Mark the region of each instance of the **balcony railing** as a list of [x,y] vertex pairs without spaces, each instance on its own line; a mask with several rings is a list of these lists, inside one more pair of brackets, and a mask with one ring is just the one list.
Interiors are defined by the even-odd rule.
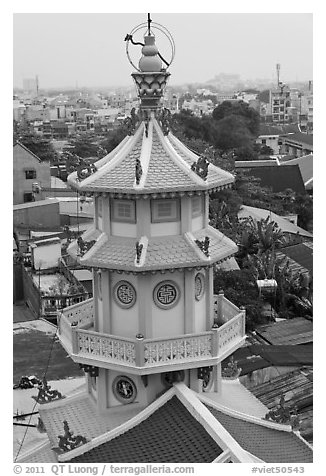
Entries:
[[93,303],[92,299],[63,310],[58,321],[59,335],[62,342],[75,361],[97,366],[103,364],[114,365],[130,369],[140,369],[145,371],[166,367],[170,364],[179,365],[186,368],[187,364],[208,365],[223,359],[245,338],[245,311],[238,308],[229,301],[221,293],[215,298],[216,323],[210,331],[167,338],[145,338],[139,334],[133,339],[97,332],[93,328]]

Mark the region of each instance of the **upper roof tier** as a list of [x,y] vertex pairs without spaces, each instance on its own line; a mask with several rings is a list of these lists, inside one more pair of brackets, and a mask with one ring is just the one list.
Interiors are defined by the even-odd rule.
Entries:
[[233,175],[207,162],[205,158],[200,157],[191,151],[174,136],[171,132],[163,131],[153,111],[147,120],[142,121],[133,135],[127,137],[112,151],[106,156],[95,163],[95,171],[85,178],[80,180],[76,171],[69,175],[67,182],[81,193],[107,193],[115,195],[164,195],[172,193],[190,193],[196,191],[216,191],[230,186],[234,180]]

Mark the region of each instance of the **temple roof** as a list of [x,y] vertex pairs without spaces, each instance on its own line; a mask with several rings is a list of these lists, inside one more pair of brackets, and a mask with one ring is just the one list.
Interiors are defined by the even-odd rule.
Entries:
[[122,463],[166,462],[181,463],[210,463],[220,455],[223,451],[203,427],[187,410],[177,397],[174,396],[142,422],[112,440],[106,442],[72,459],[71,463],[99,463],[103,462]]
[[[185,146],[170,132],[165,136],[153,113],[148,124],[148,135],[146,131],[146,123],[142,121],[135,133],[122,141],[117,147],[106,156],[95,163],[96,171],[83,180],[79,180],[76,171],[69,175],[68,182],[71,186],[81,192],[141,195],[198,191],[211,191],[228,187],[234,180],[234,176],[210,163],[208,167],[207,177],[205,179],[198,175],[191,167],[200,158]],[[139,159],[142,171],[137,185],[135,169],[137,159]]]
[[[78,260],[82,265],[94,267],[113,269],[136,272],[140,272],[173,268],[180,268],[200,266],[208,266],[228,258],[237,252],[237,246],[228,238],[210,226],[204,229],[191,233],[159,237],[141,238],[145,245],[140,263],[136,263],[136,245],[137,239],[118,236],[109,236],[94,229],[87,231],[83,236],[87,241],[95,240],[95,244]],[[196,240],[204,240],[205,236],[209,236],[209,257],[196,245]],[[78,243],[73,241],[68,250],[71,255],[77,255],[78,249]]]
[[[98,417],[84,418],[90,411],[94,415],[94,404],[88,395],[68,398],[65,405],[55,402],[43,405],[40,411],[52,448],[57,448],[59,435],[63,433],[63,420],[67,421],[70,429],[76,435],[87,435],[89,442],[63,453],[57,452],[58,462],[89,463],[114,462],[145,463],[149,462],[188,463],[230,462],[241,463],[305,463],[312,462],[312,447],[286,424],[279,424],[254,415],[230,408],[214,400],[215,393],[199,394],[189,389],[183,382],[174,385],[145,409],[131,403],[122,413],[113,408],[107,418],[107,427],[97,423]],[[40,451],[45,452],[44,448],[34,448],[19,460],[25,462],[35,461],[35,452],[40,456]],[[118,421],[112,426],[112,420],[121,418],[129,410],[129,418]]]

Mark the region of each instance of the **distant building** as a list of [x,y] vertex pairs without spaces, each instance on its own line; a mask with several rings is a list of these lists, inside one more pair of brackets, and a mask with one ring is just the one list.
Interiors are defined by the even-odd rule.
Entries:
[[271,91],[271,102],[272,122],[281,124],[289,121],[289,108],[291,107],[290,88],[287,86],[281,83],[277,89]]
[[17,204],[35,201],[43,199],[40,193],[39,194],[41,186],[50,187],[51,182],[50,173],[50,163],[42,160],[21,143],[17,141],[13,148],[13,205]]
[[24,92],[29,93],[31,93],[37,95],[38,91],[38,81],[37,77],[35,78],[29,78],[23,79],[23,88]]
[[297,132],[299,133],[289,134],[282,138],[282,153],[291,155],[295,157],[299,157],[307,155],[313,153],[313,134],[308,134]]

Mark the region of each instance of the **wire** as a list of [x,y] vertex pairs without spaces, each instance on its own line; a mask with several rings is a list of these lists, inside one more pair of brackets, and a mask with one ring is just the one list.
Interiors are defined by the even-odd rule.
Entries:
[[[47,362],[43,376],[42,382],[43,381],[47,378],[46,377],[48,371],[51,358],[53,350],[55,340],[57,336],[59,326],[60,322],[61,314],[59,314],[58,325],[57,329],[53,337]],[[18,451],[15,457],[14,462],[16,462],[19,455],[23,446],[24,442],[26,438],[29,427],[27,426],[22,440],[19,447]],[[37,400],[36,400],[33,406],[31,414],[32,413],[33,413],[38,402]],[[29,425],[31,421],[31,419],[33,415],[30,415],[28,422]]]

